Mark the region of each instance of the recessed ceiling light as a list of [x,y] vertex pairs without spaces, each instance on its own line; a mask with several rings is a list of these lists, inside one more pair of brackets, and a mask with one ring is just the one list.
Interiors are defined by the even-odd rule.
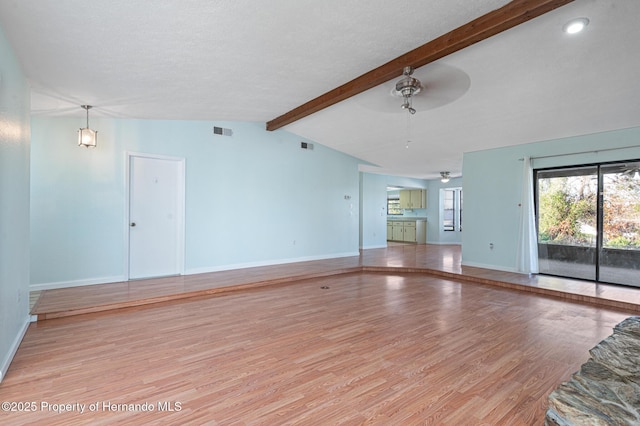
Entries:
[[566,23],[563,27],[563,31],[569,34],[575,34],[581,32],[589,23],[589,19],[585,18],[578,18],[570,21]]

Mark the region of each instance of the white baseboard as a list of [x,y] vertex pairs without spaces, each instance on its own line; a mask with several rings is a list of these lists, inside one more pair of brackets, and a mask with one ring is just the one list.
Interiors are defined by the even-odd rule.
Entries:
[[486,264],[479,263],[473,262],[462,261],[461,264],[463,266],[477,267],[479,268],[495,270],[507,272],[520,273],[516,268],[502,267],[502,266]]
[[[275,265],[309,261],[321,260],[344,257],[359,256],[360,252],[345,252],[316,256],[311,256],[263,261],[231,264],[208,267],[195,268],[191,268],[185,271],[185,275],[193,275],[197,274],[249,268]],[[55,282],[32,284],[28,287],[30,291],[36,291],[63,288],[65,288],[128,281],[126,276],[113,276],[107,277]],[[519,273],[515,268],[509,268],[486,264],[462,261],[462,265],[502,271]],[[385,248],[389,246],[385,245],[379,245],[363,247],[362,249],[368,249]],[[428,244],[451,245],[455,245],[459,243],[435,242],[427,242]]]
[[[300,262],[355,256],[359,256],[359,251],[357,252],[348,252],[314,256],[300,257],[294,258],[232,264],[209,267],[196,268],[192,268],[185,271],[185,275],[191,275],[205,273],[248,268]],[[30,291],[37,291],[64,288],[120,282],[129,280],[124,276],[107,277],[55,282],[32,284],[28,287]]]
[[460,242],[452,242],[434,241],[427,241],[427,244],[438,245],[460,245],[461,247],[462,243]]
[[360,248],[364,250],[370,249],[373,249],[386,248],[389,246],[385,243],[384,245],[374,245],[364,246]]
[[84,279],[78,280],[44,283],[32,284],[28,287],[30,291],[37,291],[53,289],[74,287],[91,285],[111,283],[118,282],[127,281],[127,277],[123,276],[111,276],[113,277],[108,277]]
[[276,265],[309,261],[321,260],[344,257],[359,256],[360,252],[346,252],[344,253],[340,253],[317,256],[312,256],[264,261],[241,263],[223,265],[211,267],[191,268],[185,271],[185,275],[191,275],[229,270]]
[[0,384],[6,375],[10,365],[22,341],[30,323],[30,316],[27,316],[21,328],[11,344],[8,352],[5,356],[0,365]]

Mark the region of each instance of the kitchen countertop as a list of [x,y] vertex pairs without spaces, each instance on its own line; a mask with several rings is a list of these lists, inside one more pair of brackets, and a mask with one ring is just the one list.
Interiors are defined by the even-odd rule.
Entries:
[[425,217],[398,217],[388,216],[387,219],[387,221],[425,221],[428,219]]

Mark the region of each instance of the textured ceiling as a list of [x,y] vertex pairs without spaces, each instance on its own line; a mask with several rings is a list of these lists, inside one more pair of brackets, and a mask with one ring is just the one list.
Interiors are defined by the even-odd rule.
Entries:
[[[32,111],[34,115],[83,115],[80,104],[96,105],[91,115],[127,118],[217,120],[266,122],[466,22],[508,3],[504,0],[425,0],[402,4],[385,0],[271,0],[157,0],[153,1],[109,0],[0,0],[0,24],[10,41],[32,85]],[[362,170],[433,179],[444,169],[460,175],[463,152],[640,125],[640,42],[640,31],[635,23],[640,13],[640,0],[577,0],[572,3],[417,70],[416,75],[428,83],[417,112],[409,121],[386,87],[378,87],[285,127],[289,131],[375,164]],[[560,30],[567,20],[583,15],[592,20],[584,33],[571,37]],[[386,101],[397,104],[397,112]]]

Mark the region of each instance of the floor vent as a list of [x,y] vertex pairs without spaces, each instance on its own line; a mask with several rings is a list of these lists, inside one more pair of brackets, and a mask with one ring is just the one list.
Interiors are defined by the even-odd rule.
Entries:
[[234,134],[233,133],[232,129],[225,128],[214,126],[213,129],[213,133],[216,135],[227,136],[231,136]]
[[301,142],[301,149],[304,149],[313,150],[313,144],[305,142]]

